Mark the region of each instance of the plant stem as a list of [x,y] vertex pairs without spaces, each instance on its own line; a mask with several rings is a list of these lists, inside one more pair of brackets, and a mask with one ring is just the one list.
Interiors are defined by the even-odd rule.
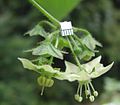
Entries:
[[50,14],[43,8],[38,4],[40,3],[38,3],[34,0],[30,0],[31,3],[41,12],[51,21],[57,26],[60,27],[59,21]]
[[66,37],[67,39],[71,50],[76,62],[79,68],[81,69],[81,65],[79,61],[79,60],[74,52],[72,45],[67,35]]
[[72,36],[70,36],[71,41],[74,43],[75,47],[79,48],[78,47],[78,46]]
[[57,28],[57,27],[48,21],[44,20],[39,22],[41,23],[39,24],[46,24],[50,26],[51,27],[56,30]]
[[83,47],[84,45],[82,43],[81,39],[79,39],[79,37],[75,35],[73,36]]

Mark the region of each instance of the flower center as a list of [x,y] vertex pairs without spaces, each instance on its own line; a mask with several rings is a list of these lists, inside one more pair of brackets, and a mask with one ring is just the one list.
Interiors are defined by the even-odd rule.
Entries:
[[[92,81],[81,81],[83,82],[80,81],[78,85],[77,92],[75,95],[75,99],[79,102],[82,102],[83,99],[82,94],[84,90],[85,97],[86,95],[86,99],[88,99],[88,97],[91,102],[92,102],[96,99],[94,98],[98,96],[98,93],[94,88],[91,82]],[[83,89],[83,88],[84,88],[85,89]]]

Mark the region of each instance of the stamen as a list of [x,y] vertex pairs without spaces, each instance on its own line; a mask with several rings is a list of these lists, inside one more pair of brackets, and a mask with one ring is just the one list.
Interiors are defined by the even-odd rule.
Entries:
[[89,90],[87,88],[87,84],[84,84],[85,88],[85,90],[86,100],[88,98],[89,92],[88,93]]
[[95,91],[95,90],[91,82],[89,83],[93,91]]
[[90,85],[93,91],[94,96],[98,97],[96,96],[98,96],[98,92],[95,90],[91,82],[90,81]]
[[79,94],[80,86],[80,82],[77,89],[77,94]]
[[82,94],[82,89],[83,85],[81,85],[80,90],[80,98]]
[[90,91],[89,83],[87,83],[87,87],[90,95],[91,97],[91,89]]

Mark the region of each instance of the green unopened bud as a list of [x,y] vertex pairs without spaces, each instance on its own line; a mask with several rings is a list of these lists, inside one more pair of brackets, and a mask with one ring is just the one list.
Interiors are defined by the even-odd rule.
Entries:
[[94,96],[90,96],[89,99],[92,103],[95,99],[95,97]]
[[93,92],[94,96],[98,97],[96,96],[98,96],[98,92],[96,91]]
[[79,99],[79,95],[77,94],[76,93],[74,97],[75,99],[76,100],[78,101]]
[[87,89],[85,92],[86,95],[89,95],[90,93],[89,89],[88,91]]
[[78,102],[82,102],[83,99],[80,95]]

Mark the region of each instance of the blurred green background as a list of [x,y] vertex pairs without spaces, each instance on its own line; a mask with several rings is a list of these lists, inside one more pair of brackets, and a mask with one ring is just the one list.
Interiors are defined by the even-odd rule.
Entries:
[[[103,44],[103,48],[100,48],[100,53],[103,57],[102,62],[106,65],[114,60],[115,62],[114,66],[110,71],[100,78],[96,79],[94,82],[95,87],[101,94],[94,103],[90,103],[87,101],[82,102],[84,103],[79,103],[75,102],[74,98],[74,94],[76,89],[77,84],[75,83],[70,84],[66,81],[55,81],[55,85],[51,88],[46,90],[44,96],[40,97],[40,88],[36,81],[37,74],[29,71],[25,70],[17,59],[17,57],[27,57],[32,56],[22,52],[27,49],[32,48],[38,39],[35,37],[29,38],[31,37],[24,36],[24,33],[33,27],[41,20],[46,19],[46,17],[44,16],[34,7],[26,0],[0,0],[0,105],[84,105],[111,105],[110,103],[114,103],[112,105],[119,105],[120,103],[120,91],[120,70],[119,72],[120,64],[120,0],[81,0],[83,1],[77,0],[45,0],[46,4],[42,0],[41,4],[50,12],[54,15],[60,20],[72,20],[74,26],[84,28],[91,32],[94,37]],[[105,77],[110,77],[114,79],[112,79]],[[60,3],[56,2],[59,1]]]

